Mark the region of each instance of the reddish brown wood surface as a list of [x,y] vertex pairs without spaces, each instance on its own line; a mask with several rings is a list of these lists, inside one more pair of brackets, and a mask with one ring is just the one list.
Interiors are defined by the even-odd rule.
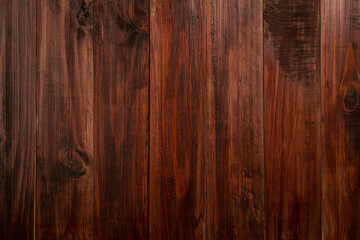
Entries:
[[38,0],[37,5],[37,105],[38,122],[37,141],[37,149],[36,228],[36,239],[93,239],[94,233],[94,183],[93,118],[93,46],[92,7],[89,1],[70,1],[66,0],[50,1]]
[[1,0],[0,5],[0,239],[32,239],[33,235],[34,219],[33,211],[34,195],[35,132],[35,105],[36,41],[36,4],[32,2],[25,2],[17,0]]
[[359,46],[360,42],[360,16],[359,12],[360,2],[349,0],[338,0],[334,1],[322,0],[322,21],[323,25],[321,39],[322,50],[321,54],[322,58],[321,72],[322,76],[322,119],[323,163],[322,174],[323,178],[322,185],[322,231],[324,239],[360,239],[360,164],[359,151],[360,127],[359,103],[360,77],[358,68],[360,60]]
[[240,0],[137,0],[38,0],[34,1],[0,0],[0,239],[213,239],[360,239],[360,99],[360,41],[360,2],[356,0]]
[[249,2],[239,3],[235,1],[167,1],[163,2],[151,1],[151,66],[150,153],[150,239],[236,239],[245,237],[249,239],[260,239],[264,237],[263,180],[263,105],[262,62],[262,3],[257,1],[255,9]]
[[94,114],[94,143],[95,177],[96,230],[95,239],[148,239],[148,182],[149,106],[149,46],[148,1],[110,1],[103,0],[94,2]]
[[158,1],[152,0],[150,12],[151,24],[150,47],[151,45],[150,116],[150,218],[150,239],[206,239],[206,188],[205,173],[206,159],[210,156],[211,147],[205,127],[210,120],[207,115],[210,105],[207,101],[210,82],[209,79],[210,75],[207,62],[207,32],[206,5],[204,1]]
[[207,176],[207,235],[206,239],[264,239],[264,145],[263,116],[263,10],[262,1],[233,1],[209,0],[210,10],[207,14],[209,19],[208,33],[211,41],[208,47],[211,54],[209,58],[212,84],[209,94],[214,98],[206,102],[206,106],[211,107],[211,114],[206,117],[211,124],[206,133],[207,137],[213,140],[213,145],[207,145],[206,150],[211,152],[211,157],[206,160]]
[[266,0],[264,12],[264,76],[265,142],[265,170],[266,239],[321,239],[321,195],[320,168],[321,152],[320,127],[320,0],[301,0],[288,1]]

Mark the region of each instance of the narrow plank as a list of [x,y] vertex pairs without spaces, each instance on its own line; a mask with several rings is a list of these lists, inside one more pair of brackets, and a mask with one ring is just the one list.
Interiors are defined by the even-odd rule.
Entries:
[[206,239],[206,173],[205,168],[206,160],[212,150],[213,145],[208,145],[209,140],[206,131],[210,123],[207,114],[211,113],[207,99],[212,99],[208,90],[210,83],[210,74],[207,59],[208,54],[207,21],[207,2],[198,0],[193,1],[189,0],[180,1],[174,0],[163,1],[153,0],[150,3],[150,31],[150,59],[151,63],[150,68],[150,176],[150,239]]
[[360,239],[360,172],[359,141],[360,137],[359,112],[359,105],[360,77],[358,67],[360,56],[359,46],[360,42],[360,2],[353,0],[338,0],[334,1],[322,0],[322,54],[322,110],[323,166],[322,174],[323,178],[322,186],[322,230],[324,239]]
[[210,25],[211,53],[210,57],[214,97],[214,114],[215,118],[214,133],[208,131],[207,135],[215,138],[215,156],[207,161],[207,239],[264,239],[265,214],[264,209],[264,145],[263,114],[263,0],[245,0],[241,1],[233,0],[226,1],[216,0],[210,0]]
[[94,197],[93,122],[93,48],[92,5],[90,1],[50,0],[45,1],[37,0],[37,53],[38,75],[37,99],[38,121],[37,144],[37,164],[36,231],[37,239],[94,239]]
[[320,72],[320,0],[293,0],[289,1],[271,0],[265,0],[264,19],[264,87],[265,129],[265,193],[266,215],[266,239],[321,239],[321,191],[320,172],[321,156],[320,121],[320,90],[321,85]]
[[10,0],[1,0],[0,5],[0,124],[0,232],[1,239],[32,239],[34,219],[33,211],[34,185],[35,141],[35,107],[36,45],[35,41],[36,27],[36,4],[30,1]]
[[100,0],[94,2],[94,111],[95,115],[94,122],[95,185],[96,219],[95,233],[96,239],[148,239],[148,187],[149,101],[149,36],[148,13],[149,2],[147,0],[133,1],[122,0],[116,1]]

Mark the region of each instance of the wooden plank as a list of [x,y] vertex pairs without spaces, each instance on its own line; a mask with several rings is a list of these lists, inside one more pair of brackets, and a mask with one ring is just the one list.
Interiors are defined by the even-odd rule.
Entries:
[[211,94],[208,90],[210,75],[207,59],[207,14],[206,1],[185,1],[170,0],[164,1],[152,0],[150,14],[151,23],[150,42],[151,75],[150,80],[150,199],[150,239],[206,239],[206,200],[205,163],[213,146],[207,144],[209,140],[206,134],[209,119],[207,115],[210,111],[207,94]]
[[[211,54],[210,58],[214,96],[213,102],[208,102],[208,106],[213,106],[215,120],[212,126],[214,130],[206,134],[215,140],[214,158],[208,158],[207,165],[207,239],[264,239],[264,145],[263,114],[263,1],[245,0],[241,1],[233,0],[226,1],[218,0],[211,0],[209,16],[211,25],[209,33],[211,42]],[[211,150],[211,144],[206,149]]]
[[34,217],[33,213],[34,183],[35,143],[35,107],[36,45],[35,40],[36,6],[32,1],[4,0],[0,2],[0,205],[0,235],[2,239],[31,239],[33,235]]
[[37,145],[37,174],[36,231],[37,239],[94,239],[94,190],[93,129],[93,46],[92,7],[90,1],[73,1],[67,0],[47,1],[37,0],[37,53],[38,75],[37,100],[38,122]]
[[273,0],[265,0],[264,19],[264,79],[265,137],[265,192],[266,214],[266,239],[321,239],[321,198],[320,165],[321,161],[320,120],[320,94],[321,89],[320,72],[320,0],[293,0],[289,1]]
[[95,178],[96,228],[95,239],[148,239],[148,181],[149,107],[149,38],[148,9],[149,5],[147,0],[136,1],[118,0],[120,1],[101,0],[94,2],[94,72],[95,76],[94,83],[94,130]]
[[360,239],[360,172],[359,141],[360,137],[359,112],[359,105],[360,77],[358,67],[360,56],[359,46],[360,42],[360,2],[353,0],[338,0],[334,1],[322,0],[322,56],[322,127],[323,149],[323,166],[322,173],[323,177],[322,188],[322,230],[324,239]]

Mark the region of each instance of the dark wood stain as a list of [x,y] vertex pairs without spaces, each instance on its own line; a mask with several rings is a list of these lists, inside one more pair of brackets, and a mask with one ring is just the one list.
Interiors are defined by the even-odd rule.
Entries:
[[34,224],[34,175],[35,153],[35,92],[36,32],[36,4],[32,2],[26,2],[15,0],[2,0],[0,4],[0,239],[32,239]]
[[103,0],[94,2],[94,59],[94,156],[95,166],[94,170],[95,178],[95,239],[148,239],[148,188],[149,134],[149,36],[147,28],[148,24],[148,12],[146,11],[147,1],[117,1]]
[[351,0],[350,3],[350,30],[359,31],[360,29],[360,1],[358,0]]
[[265,36],[271,35],[273,44],[273,50],[272,54],[274,59],[278,60],[283,72],[289,77],[289,80],[297,80],[308,81],[313,80],[317,73],[318,68],[314,68],[318,61],[320,45],[319,44],[319,18],[320,4],[318,0],[293,0],[289,1],[275,0],[265,0],[264,19]]

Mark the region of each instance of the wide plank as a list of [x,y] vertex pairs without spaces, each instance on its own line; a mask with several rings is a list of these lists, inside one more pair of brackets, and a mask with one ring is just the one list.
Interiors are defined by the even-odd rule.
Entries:
[[214,156],[207,159],[206,163],[207,173],[207,239],[264,239],[265,214],[264,209],[264,147],[263,102],[263,1],[255,0],[231,0],[227,1],[217,0],[209,0],[210,10],[207,12],[210,24],[207,32],[210,43],[208,47],[210,67],[212,87],[211,92],[213,99],[207,102],[212,111],[207,120],[211,120],[212,125],[207,133],[208,138],[214,139],[213,144],[206,146],[206,151],[211,151]]
[[34,224],[34,181],[35,147],[35,111],[36,49],[36,3],[31,1],[9,0],[1,0],[0,5],[0,238],[9,240],[16,239],[32,239]]
[[210,76],[207,58],[207,13],[208,9],[205,1],[151,0],[150,15],[150,62],[150,190],[150,213],[149,217],[150,239],[206,239],[206,198],[205,165],[213,146],[208,138],[206,129],[210,125],[208,116],[211,103],[207,101],[209,92]]
[[92,1],[50,0],[37,0],[37,119],[38,123],[37,140],[37,157],[36,228],[36,239],[94,239],[94,212],[94,175],[93,104],[93,11]]
[[265,121],[265,189],[266,225],[266,239],[321,239],[321,180],[320,176],[321,152],[320,123],[320,98],[321,94],[320,67],[320,0],[292,0],[288,1],[274,0],[265,0],[264,17],[264,99]]
[[321,41],[322,47],[321,51],[322,61],[321,67],[322,79],[322,96],[321,101],[322,115],[323,163],[322,174],[323,178],[322,185],[322,227],[323,239],[360,239],[360,233],[360,151],[359,147],[360,131],[360,107],[359,102],[360,78],[358,65],[360,61],[360,2],[353,0],[322,0],[322,24]]
[[149,0],[141,0],[137,1],[123,0],[112,1],[108,0],[99,0],[94,2],[94,132],[95,188],[95,230],[96,239],[120,239],[133,240],[148,239],[148,197],[149,131],[149,16]]

